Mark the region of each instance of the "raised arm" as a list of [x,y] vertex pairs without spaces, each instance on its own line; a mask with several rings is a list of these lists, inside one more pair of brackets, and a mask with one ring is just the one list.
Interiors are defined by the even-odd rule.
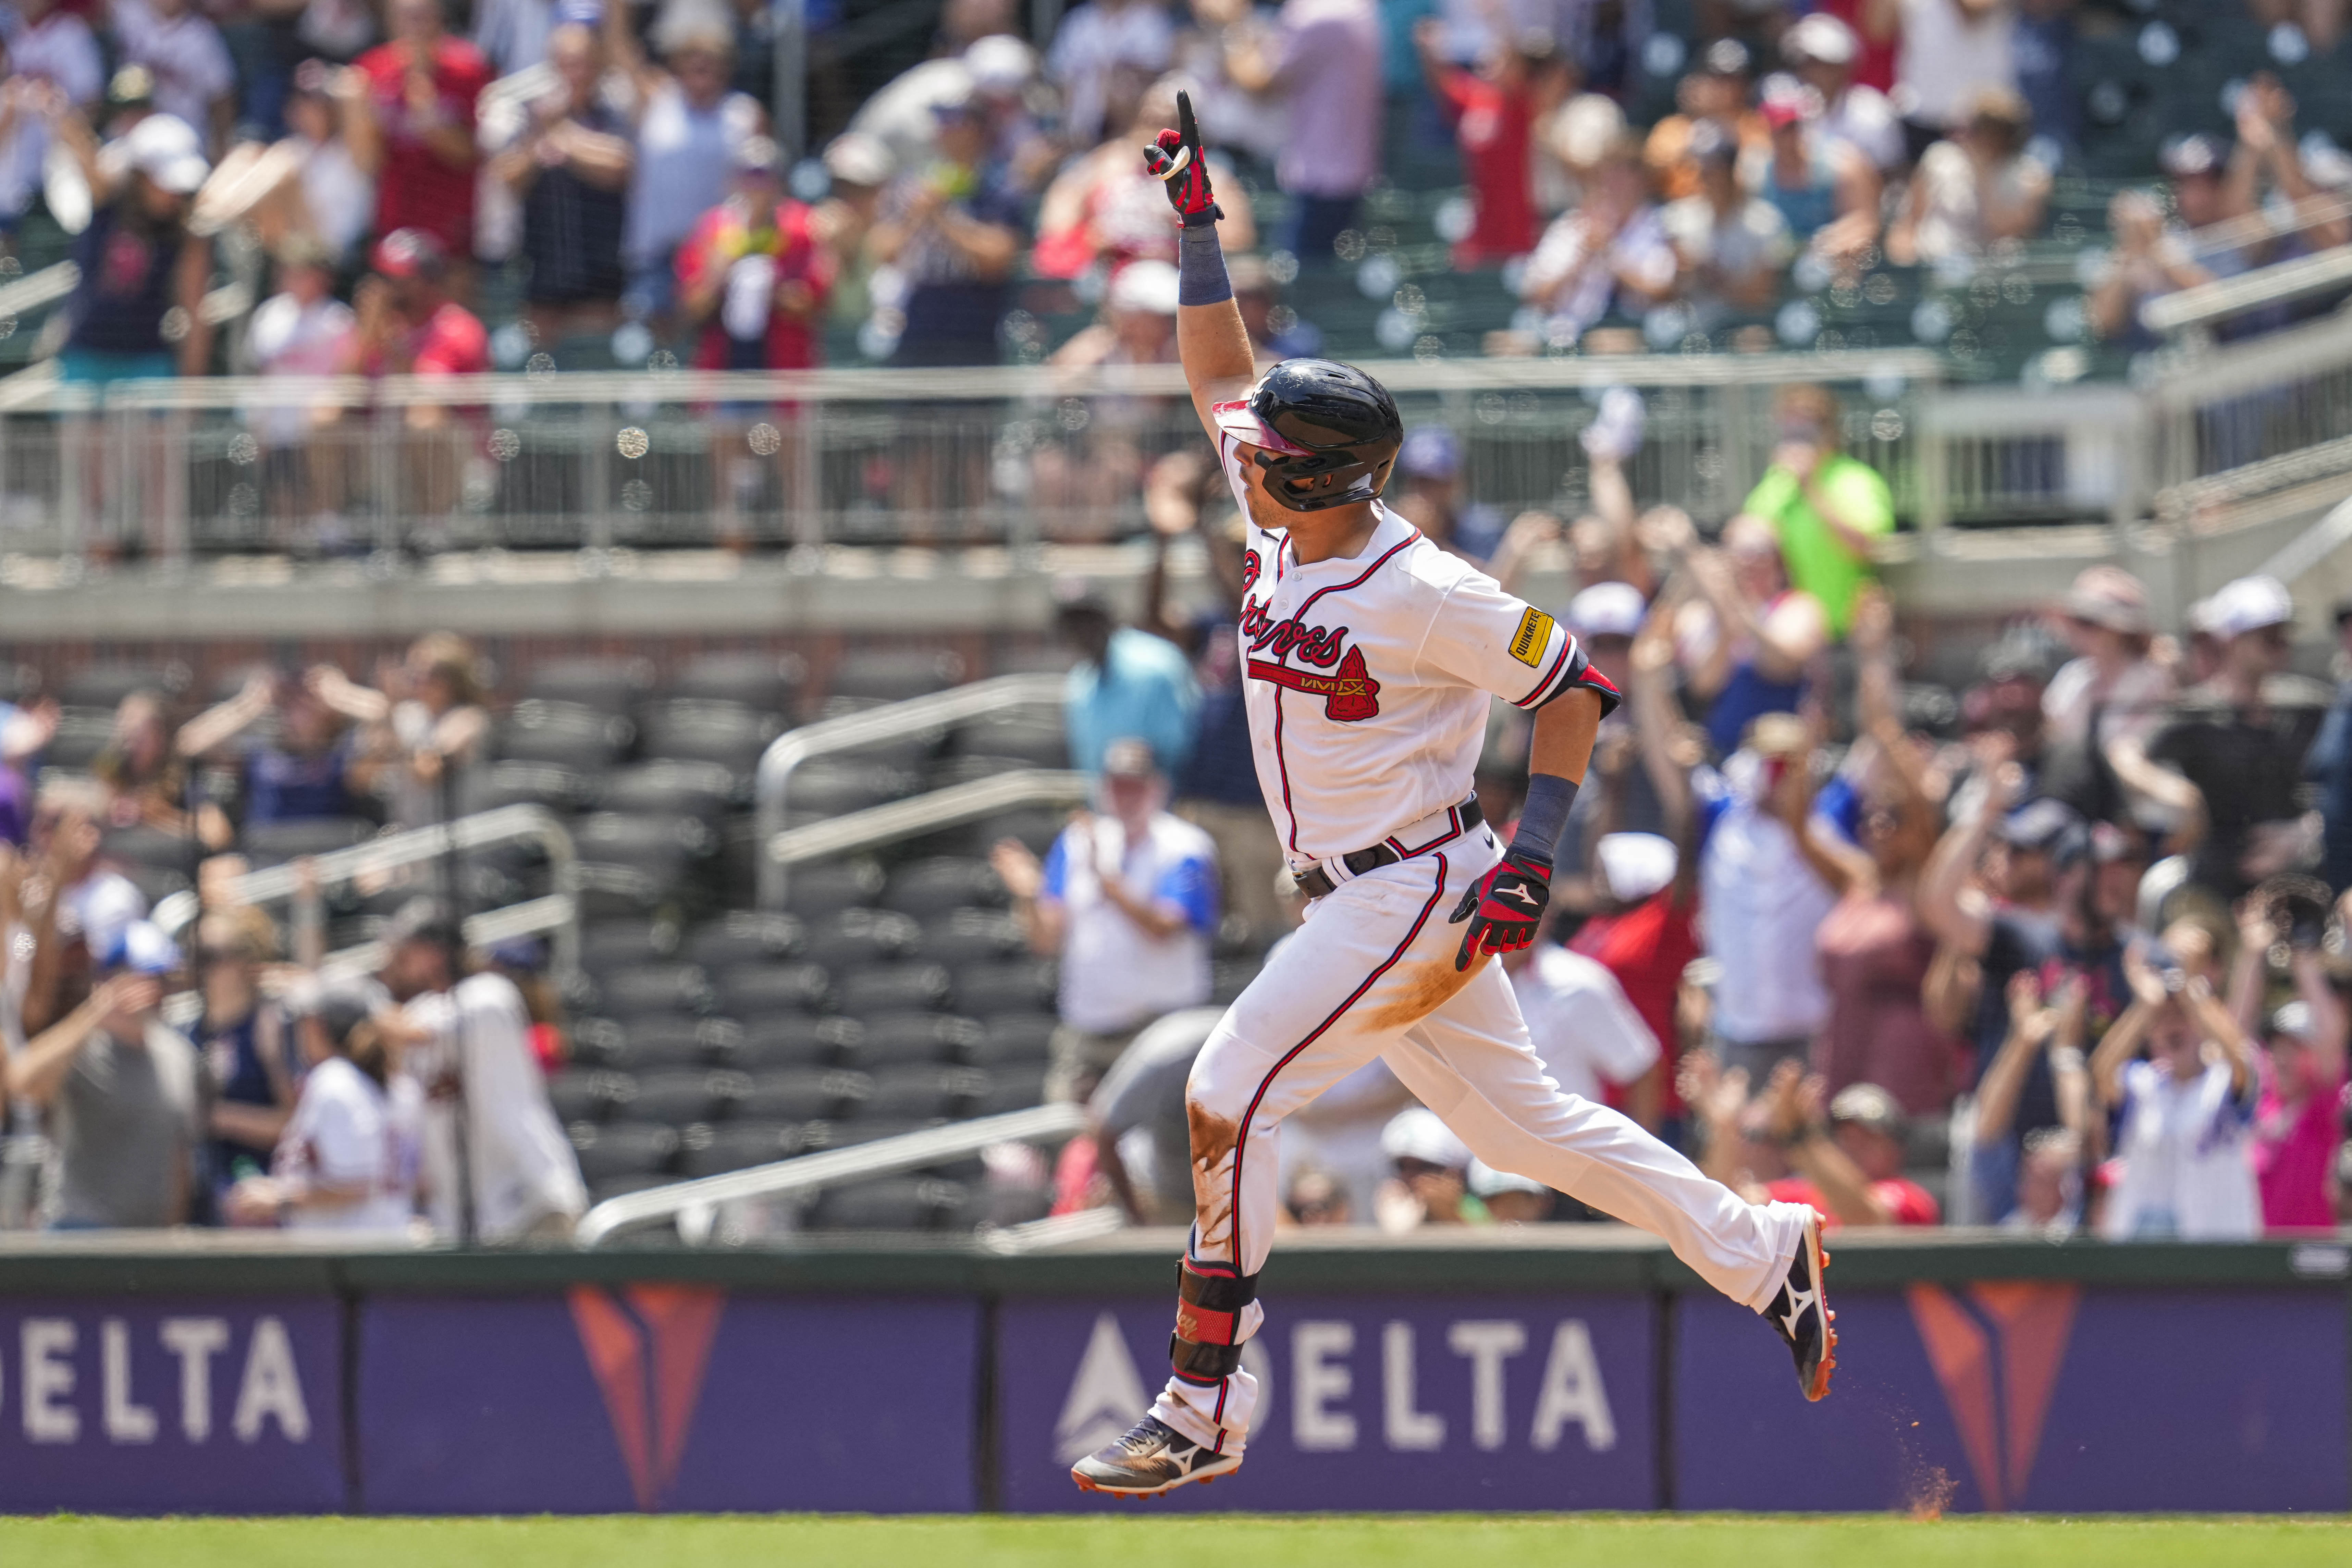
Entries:
[[181,755],[193,760],[211,752],[267,714],[274,700],[275,684],[268,674],[257,674],[249,679],[238,695],[205,711],[180,728],[175,743]]
[[1968,879],[1978,863],[1992,830],[2023,786],[2023,771],[2015,762],[2004,762],[1993,770],[1977,811],[1965,822],[1956,824],[1940,837],[1925,868],[1916,899],[1918,916],[1937,939],[1977,957],[1982,956],[1990,940],[1991,917],[1980,900],[1969,899]]
[[1180,358],[1197,414],[1213,442],[1217,435],[1211,405],[1237,396],[1255,379],[1255,355],[1228,277],[1215,225],[1222,213],[1214,198],[1189,93],[1178,93],[1179,129],[1163,131],[1142,153],[1148,171],[1163,182],[1181,225],[1178,342]]

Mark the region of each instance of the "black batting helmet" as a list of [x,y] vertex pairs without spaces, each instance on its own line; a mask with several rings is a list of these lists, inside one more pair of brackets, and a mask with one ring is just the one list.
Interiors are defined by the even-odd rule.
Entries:
[[1214,405],[1213,413],[1220,429],[1259,449],[1254,460],[1265,471],[1268,493],[1287,510],[1312,511],[1375,499],[1385,483],[1404,439],[1402,419],[1393,398],[1377,381],[1353,366],[1324,359],[1292,359],[1274,366],[1242,400]]

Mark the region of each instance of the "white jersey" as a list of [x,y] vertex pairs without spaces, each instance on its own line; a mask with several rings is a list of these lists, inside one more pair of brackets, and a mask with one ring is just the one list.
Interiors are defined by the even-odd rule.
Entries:
[[[1469,798],[1493,695],[1532,710],[1586,678],[1587,660],[1573,637],[1550,616],[1504,592],[1495,581],[1439,547],[1375,500],[1376,526],[1367,547],[1356,557],[1299,564],[1283,534],[1249,526],[1239,630],[1248,717],[1261,789],[1293,868],[1363,849]],[[1247,518],[1246,485],[1231,436],[1219,436],[1220,457]]]

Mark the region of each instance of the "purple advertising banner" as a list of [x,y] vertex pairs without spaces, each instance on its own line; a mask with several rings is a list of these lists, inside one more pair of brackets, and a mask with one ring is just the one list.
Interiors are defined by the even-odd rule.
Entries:
[[682,1284],[576,1286],[565,1296],[370,1299],[359,1328],[362,1498],[370,1511],[455,1513],[751,1510],[966,1511],[977,1507],[973,1481],[981,1312],[974,1300],[779,1299]]
[[2340,1292],[2090,1289],[2066,1282],[1985,1282],[1839,1296],[1840,1363],[1832,1397],[1818,1406],[1804,1404],[1783,1354],[1759,1351],[1753,1315],[1727,1302],[1685,1295],[1675,1306],[1673,1387],[1675,1503],[1683,1509],[1838,1510],[2341,1510],[2352,1502],[2352,1453],[2347,1453],[2346,1305]]
[[[1244,1363],[1262,1382],[1259,1414],[1242,1470],[1210,1488],[1186,1487],[1154,1506],[1188,1510],[1646,1509],[1656,1505],[1654,1303],[1645,1296],[1286,1299],[1269,1303],[1265,1325],[1246,1349]],[[1011,1511],[1064,1511],[1117,1505],[1076,1488],[1067,1472],[1075,1458],[1115,1438],[1139,1416],[1165,1377],[1173,1302],[1170,1300],[1005,1300],[999,1312],[998,1394],[1003,1505]]]
[[0,1299],[0,1512],[338,1512],[345,1507],[341,1308],[326,1298],[52,1299]]

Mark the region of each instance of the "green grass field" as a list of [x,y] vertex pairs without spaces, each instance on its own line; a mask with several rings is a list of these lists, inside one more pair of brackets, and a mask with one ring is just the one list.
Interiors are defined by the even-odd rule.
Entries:
[[51,1568],[637,1568],[760,1563],[940,1568],[1922,1568],[1989,1563],[2002,1568],[2169,1568],[2176,1564],[2261,1564],[2261,1568],[2339,1568],[2352,1561],[2352,1521],[2265,1518],[2142,1520],[1633,1517],[1349,1517],[1157,1520],[1133,1515],[1097,1519],[745,1519],[118,1521],[75,1518],[0,1521],[0,1563]]

